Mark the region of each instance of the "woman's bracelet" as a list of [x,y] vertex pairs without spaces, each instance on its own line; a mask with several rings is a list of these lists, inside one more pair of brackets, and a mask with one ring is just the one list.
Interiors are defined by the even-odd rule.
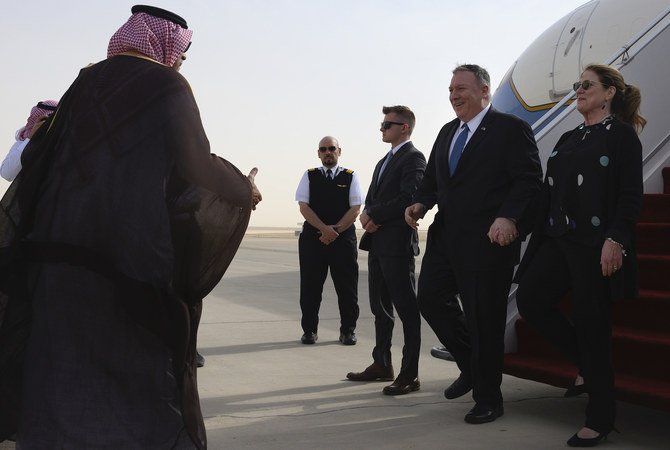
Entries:
[[623,245],[620,243],[609,237],[605,239],[610,242],[619,246],[621,250],[623,256],[627,256],[627,254],[625,250]]

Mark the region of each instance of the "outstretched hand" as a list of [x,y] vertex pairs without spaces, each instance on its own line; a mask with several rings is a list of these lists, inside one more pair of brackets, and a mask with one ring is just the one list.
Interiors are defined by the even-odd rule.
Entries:
[[255,177],[258,172],[258,168],[253,167],[247,177],[251,183],[252,187],[252,210],[256,210],[256,205],[262,200],[262,196],[260,192],[255,183]]

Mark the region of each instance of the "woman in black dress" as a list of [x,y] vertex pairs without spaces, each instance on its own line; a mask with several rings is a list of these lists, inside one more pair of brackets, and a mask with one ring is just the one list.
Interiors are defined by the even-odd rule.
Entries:
[[[592,64],[586,67],[575,86],[577,107],[585,122],[562,136],[549,157],[538,217],[529,246],[519,267],[517,303],[521,315],[547,339],[573,361],[579,369],[579,376],[566,395],[588,392],[589,396],[584,427],[567,441],[569,446],[596,446],[614,427],[615,416],[614,373],[611,358],[611,302],[624,297],[634,297],[637,293],[637,270],[634,246],[634,229],[642,200],[642,147],[637,135],[647,121],[639,114],[640,92],[637,87],[625,84],[622,75],[613,67]],[[573,314],[570,321],[556,307],[567,292],[571,292]]]

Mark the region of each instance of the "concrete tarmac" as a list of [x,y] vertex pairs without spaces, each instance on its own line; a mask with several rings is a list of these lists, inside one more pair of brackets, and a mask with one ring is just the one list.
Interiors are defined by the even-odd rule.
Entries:
[[[345,380],[346,372],[362,370],[372,362],[371,353],[374,343],[374,325],[368,302],[367,253],[360,252],[359,301],[361,312],[357,329],[358,345],[344,346],[338,343],[339,317],[335,293],[329,277],[326,283],[320,315],[319,340],[314,346],[300,344],[299,278],[297,241],[292,232],[274,233],[250,230],[222,282],[206,299],[197,347],[206,358],[206,365],[198,373],[202,408],[211,449],[473,449],[566,449],[566,441],[583,424],[586,396],[564,399],[562,389],[505,375],[502,384],[505,415],[490,424],[470,425],[462,419],[474,404],[470,395],[451,401],[444,399],[443,390],[460,374],[455,364],[430,357],[430,348],[438,343],[431,329],[423,321],[420,369],[421,390],[407,395],[394,397],[383,395],[380,390],[388,383],[358,383]],[[614,433],[598,447],[609,449],[670,449],[670,413],[619,402],[617,426],[621,433]],[[394,366],[399,370],[403,329],[399,320],[394,333]],[[420,256],[417,260],[417,274],[420,268]]]
[[[205,300],[198,347],[207,363],[198,373],[201,403],[211,449],[361,450],[438,449],[502,450],[511,449],[551,450],[567,448],[565,441],[583,424],[586,396],[564,399],[562,389],[505,375],[502,384],[505,415],[494,422],[480,425],[465,424],[463,417],[474,404],[469,394],[456,400],[445,400],[443,390],[460,374],[455,364],[430,357],[430,348],[438,343],[431,329],[423,322],[420,368],[421,390],[407,395],[394,397],[383,395],[381,389],[386,383],[358,383],[345,380],[346,372],[362,370],[370,364],[374,338],[373,320],[368,303],[367,252],[359,252],[360,275],[359,290],[360,318],[357,329],[358,345],[345,347],[338,342],[339,318],[336,298],[330,278],[326,282],[320,316],[319,339],[315,345],[302,345],[300,341],[299,280],[297,242],[292,231],[250,230],[222,282]],[[670,413],[619,402],[617,425],[622,434],[614,433],[598,446],[605,449],[634,450],[670,449]],[[394,333],[394,366],[399,369],[403,329],[399,321]],[[13,442],[0,443],[0,450],[14,449]],[[417,260],[417,274],[420,269],[420,256]]]

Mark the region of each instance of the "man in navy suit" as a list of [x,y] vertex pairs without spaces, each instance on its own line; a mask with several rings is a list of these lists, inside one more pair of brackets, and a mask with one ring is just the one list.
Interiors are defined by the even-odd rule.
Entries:
[[[420,315],[416,299],[415,263],[414,258],[419,253],[417,231],[408,226],[404,219],[404,212],[422,179],[426,164],[424,155],[412,145],[410,138],[415,125],[415,114],[406,106],[383,107],[384,119],[381,125],[382,140],[393,147],[376,165],[360,219],[365,232],[360,243],[360,248],[369,251],[368,261],[370,306],[375,318],[376,343],[372,354],[374,363],[362,372],[349,372],[347,378],[354,381],[395,381],[382,389],[388,395],[406,394],[419,389],[418,366],[420,343]],[[395,380],[391,357],[391,342],[394,325],[394,307],[402,322],[404,342],[401,370]]]
[[406,209],[405,218],[409,225],[415,227],[428,210],[437,204],[439,209],[428,232],[427,245],[418,286],[418,302],[421,313],[446,348],[454,357],[462,374],[444,393],[448,399],[460,397],[472,389],[475,405],[465,417],[467,423],[489,423],[503,414],[501,389],[507,300],[514,266],[519,262],[521,240],[526,235],[531,203],[540,188],[542,171],[532,130],[528,124],[516,117],[496,111],[490,104],[490,79],[486,70],[476,65],[460,65],[454,71],[449,89],[451,104],[458,118],[443,126],[434,144],[422,183],[414,196],[414,203]]

